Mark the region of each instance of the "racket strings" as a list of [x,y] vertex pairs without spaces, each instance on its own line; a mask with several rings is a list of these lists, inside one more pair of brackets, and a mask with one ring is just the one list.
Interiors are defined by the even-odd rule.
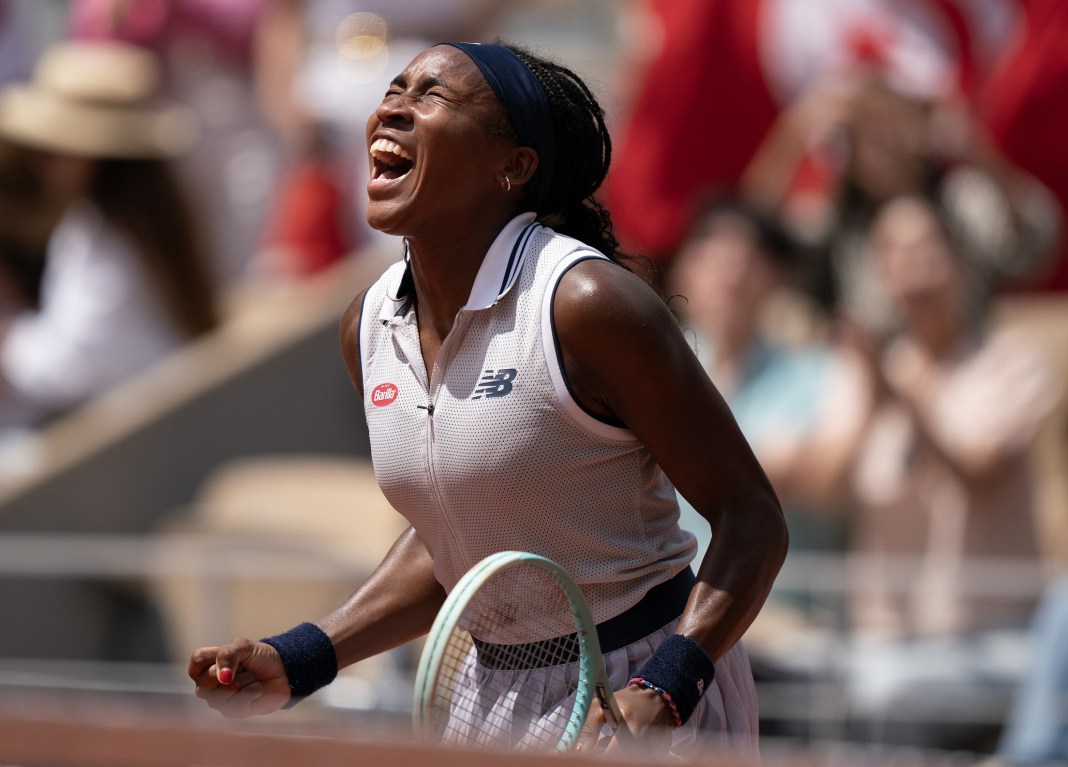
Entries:
[[[480,589],[479,597],[469,602],[446,644],[431,707],[433,731],[445,742],[467,746],[545,750],[557,747],[567,726],[579,687],[581,642],[566,594],[551,577],[535,567],[513,567],[496,575]],[[533,637],[551,637],[519,642],[489,641],[498,638]],[[514,599],[518,588],[524,599]]]
[[569,635],[536,642],[511,645],[493,644],[474,639],[478,660],[485,667],[498,670],[514,670],[544,668],[576,662],[580,657],[582,648],[579,637],[575,632]]

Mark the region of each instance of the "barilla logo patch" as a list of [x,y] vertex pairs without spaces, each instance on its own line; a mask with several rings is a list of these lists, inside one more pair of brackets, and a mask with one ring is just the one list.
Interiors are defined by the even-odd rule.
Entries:
[[382,383],[375,387],[371,393],[371,403],[378,407],[384,407],[393,403],[398,395],[398,390],[397,386],[391,383]]

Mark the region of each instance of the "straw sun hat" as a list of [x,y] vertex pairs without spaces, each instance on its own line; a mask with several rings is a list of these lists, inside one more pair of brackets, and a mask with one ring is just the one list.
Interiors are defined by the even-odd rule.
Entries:
[[71,42],[58,43],[47,49],[39,59],[31,83],[8,86],[0,94],[0,134],[11,142],[67,154],[91,157],[130,159],[172,157],[188,149],[196,139],[196,124],[189,109],[156,100],[161,84],[161,70],[152,53],[128,44],[113,42]]

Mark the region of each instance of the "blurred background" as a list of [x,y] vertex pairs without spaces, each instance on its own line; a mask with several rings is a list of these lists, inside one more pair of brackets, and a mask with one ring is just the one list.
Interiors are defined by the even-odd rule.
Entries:
[[[183,673],[190,650],[239,635],[266,636],[329,610],[369,573],[404,526],[375,487],[362,411],[337,352],[337,322],[347,303],[401,253],[398,242],[363,223],[364,122],[392,77],[429,43],[449,39],[518,41],[577,70],[601,99],[614,135],[614,168],[603,191],[624,247],[649,259],[649,277],[660,286],[780,494],[791,530],[791,552],[768,604],[745,638],[757,677],[767,759],[852,763],[1028,765],[1068,763],[1068,199],[1068,5],[1058,0],[0,0],[0,488],[0,730],[0,761],[23,764],[132,763],[58,752],[59,743],[11,744],[22,720],[77,722],[161,712],[169,726],[213,721]],[[356,665],[303,705],[249,727],[303,733],[406,730],[417,645]],[[683,520],[706,546],[710,533],[682,498]]]

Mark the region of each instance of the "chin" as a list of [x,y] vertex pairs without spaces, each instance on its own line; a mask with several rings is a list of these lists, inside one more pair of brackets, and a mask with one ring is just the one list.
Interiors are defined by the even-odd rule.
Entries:
[[397,230],[401,225],[401,220],[396,211],[376,209],[375,204],[371,203],[368,207],[365,218],[369,227],[385,234],[396,235],[402,235],[405,233]]

